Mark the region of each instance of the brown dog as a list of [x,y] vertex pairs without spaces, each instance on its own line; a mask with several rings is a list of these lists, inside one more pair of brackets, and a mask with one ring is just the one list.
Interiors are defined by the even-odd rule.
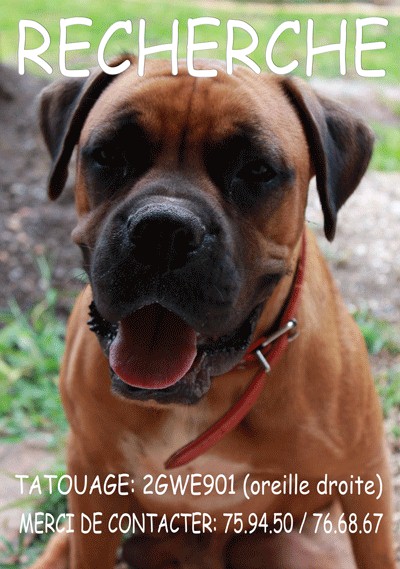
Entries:
[[[367,354],[360,333],[347,312],[311,234],[303,228],[309,181],[315,174],[328,240],[334,237],[337,211],[356,187],[367,166],[373,146],[370,129],[336,103],[320,97],[299,80],[257,75],[242,67],[229,77],[218,62],[198,62],[199,68],[218,68],[217,78],[194,79],[181,64],[178,76],[171,76],[169,62],[149,61],[144,78],[138,78],[133,57],[130,69],[117,77],[94,72],[89,80],[63,80],[44,90],[41,107],[41,126],[54,162],[48,189],[53,200],[62,192],[73,147],[77,144],[76,202],[79,222],[72,236],[81,249],[91,286],[78,299],[68,326],[67,346],[61,376],[61,394],[71,428],[67,467],[79,482],[103,480],[110,474],[127,473],[129,492],[70,492],[69,507],[75,521],[74,532],[55,537],[35,568],[112,569],[120,539],[117,519],[145,521],[144,531],[125,544],[124,555],[136,569],[198,568],[211,569],[395,569],[391,529],[390,484],[379,404],[369,370]],[[82,532],[81,515],[102,517],[97,532]],[[283,327],[282,335],[266,348],[248,344]],[[180,474],[190,484],[181,492],[172,489]],[[299,336],[288,344],[295,317]],[[194,439],[189,451],[168,457]],[[268,368],[265,357],[273,369],[266,375],[260,362]],[[203,434],[217,421],[221,421],[211,433]],[[92,332],[87,325],[90,304]],[[330,490],[320,485],[334,480]],[[229,419],[221,419],[230,408]]]

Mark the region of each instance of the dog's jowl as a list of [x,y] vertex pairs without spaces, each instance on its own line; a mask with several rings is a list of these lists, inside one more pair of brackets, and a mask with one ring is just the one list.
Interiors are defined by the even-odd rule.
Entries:
[[[134,529],[134,535],[123,545],[123,557],[136,569],[395,569],[391,530],[390,481],[380,411],[361,334],[348,314],[304,218],[309,182],[315,176],[328,240],[334,239],[337,212],[357,186],[370,160],[373,138],[367,126],[335,102],[319,96],[299,80],[252,73],[243,67],[228,76],[219,64],[216,78],[192,78],[182,65],[177,76],[171,76],[169,62],[149,61],[144,77],[138,77],[133,57],[130,69],[115,77],[95,70],[88,79],[60,80],[43,91],[41,102],[41,128],[53,160],[49,183],[50,198],[56,199],[65,186],[71,154],[77,146],[75,194],[78,222],[72,237],[81,249],[90,284],[78,299],[69,322],[66,350],[61,373],[61,395],[70,426],[68,474],[89,483],[126,473],[127,491],[70,492],[69,505],[75,531],[55,536],[34,568],[113,569],[123,532]],[[85,532],[81,521],[96,517],[98,531]]]

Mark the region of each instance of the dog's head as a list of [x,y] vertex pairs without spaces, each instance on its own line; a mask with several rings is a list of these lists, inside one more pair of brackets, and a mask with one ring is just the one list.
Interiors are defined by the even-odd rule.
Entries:
[[[372,148],[372,135],[365,125],[340,106],[315,94],[308,86],[297,80],[257,75],[241,67],[229,77],[219,63],[217,78],[192,78],[182,65],[177,76],[171,76],[169,62],[153,61],[147,65],[145,77],[137,77],[134,58],[130,69],[117,77],[95,71],[88,80],[62,80],[45,89],[41,102],[41,127],[53,160],[49,186],[50,198],[56,198],[63,189],[73,148],[77,143],[76,199],[79,221],[73,235],[82,250],[94,297],[94,325],[109,356],[114,390],[130,398],[194,403],[208,390],[211,377],[226,372],[240,361],[252,338],[259,315],[280,283],[295,271],[310,178],[316,175],[328,240],[334,237],[337,211],[355,189],[368,164]],[[198,67],[209,67],[209,62],[198,62]]]

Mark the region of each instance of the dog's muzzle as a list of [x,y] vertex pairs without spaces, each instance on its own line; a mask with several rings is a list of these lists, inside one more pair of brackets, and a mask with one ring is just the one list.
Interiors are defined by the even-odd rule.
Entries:
[[250,301],[247,309],[240,314],[235,311],[241,280],[229,232],[210,205],[204,203],[200,197],[189,199],[146,194],[123,203],[111,213],[94,249],[90,274],[95,303],[91,309],[91,327],[96,333],[109,360],[114,390],[125,396],[137,399],[154,399],[158,401],[194,403],[209,389],[211,377],[226,372],[239,362],[251,340],[260,309],[260,301]]

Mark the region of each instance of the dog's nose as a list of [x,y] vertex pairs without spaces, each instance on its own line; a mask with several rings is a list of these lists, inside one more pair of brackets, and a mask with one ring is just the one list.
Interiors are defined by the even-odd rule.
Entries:
[[129,237],[132,244],[132,253],[137,262],[145,266],[149,266],[161,272],[178,269],[186,264],[190,255],[197,251],[203,242],[205,234],[205,227],[199,218],[192,212],[181,206],[166,204],[158,204],[156,205],[146,205],[140,208],[128,218],[127,225]]

